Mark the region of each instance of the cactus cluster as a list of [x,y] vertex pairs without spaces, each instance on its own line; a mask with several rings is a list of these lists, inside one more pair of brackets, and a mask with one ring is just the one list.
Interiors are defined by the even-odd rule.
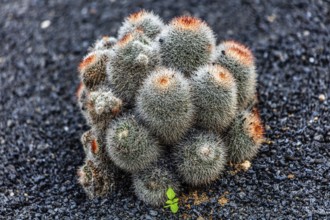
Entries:
[[218,179],[225,168],[227,162],[240,163],[246,160],[251,160],[257,153],[263,139],[263,127],[258,113],[255,107],[256,101],[256,70],[252,53],[247,47],[234,41],[225,41],[216,46],[215,34],[205,22],[195,17],[184,16],[175,18],[166,25],[155,13],[140,11],[126,18],[116,37],[107,37],[97,40],[79,66],[81,84],[77,92],[79,106],[91,129],[83,134],[81,140],[86,156],[85,164],[78,170],[79,182],[90,197],[106,195],[116,186],[116,176],[121,172],[130,173],[136,195],[145,202],[152,205],[165,204],[167,188],[173,188],[177,193],[181,188],[181,183],[196,186],[207,184]]

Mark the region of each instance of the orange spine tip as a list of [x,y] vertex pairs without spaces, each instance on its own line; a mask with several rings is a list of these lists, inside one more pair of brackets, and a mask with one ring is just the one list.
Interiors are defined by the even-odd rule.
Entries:
[[224,85],[231,86],[233,85],[234,81],[233,77],[231,75],[228,71],[228,70],[219,65],[217,65],[212,68],[214,68],[212,72],[215,79],[219,82]]
[[254,61],[253,57],[251,53],[248,53],[240,48],[236,47],[233,47],[228,49],[227,54],[230,56],[232,56],[238,59],[238,61],[247,66],[253,66]]
[[249,50],[246,46],[239,42],[234,40],[227,40],[229,41],[225,41],[224,44],[228,47],[240,47],[240,48],[245,50]]
[[159,84],[165,86],[163,85],[167,85],[169,81],[170,80],[166,77],[161,77],[158,81]]
[[132,13],[128,18],[129,21],[137,21],[142,18],[145,13],[147,13],[143,10],[139,11],[135,13]]
[[264,137],[264,133],[265,133],[264,129],[258,110],[255,108],[254,108],[250,116],[251,117],[249,121],[248,119],[249,126],[248,124],[248,128],[250,135],[255,142],[259,144],[263,141]]
[[220,72],[219,75],[220,78],[224,80],[228,77],[224,72]]
[[158,77],[157,77],[154,82],[155,83],[155,87],[157,88],[164,89],[168,88],[170,85],[170,77],[167,75],[162,75]]
[[258,139],[263,139],[264,131],[264,129],[262,125],[260,124],[255,124],[254,127],[254,131],[256,138],[256,139],[260,140]]
[[240,43],[232,40],[224,42],[226,48],[228,48],[226,52],[227,52],[229,56],[232,56],[236,58],[245,65],[250,66],[254,65],[254,57],[251,51],[247,47]]
[[84,59],[79,65],[79,69],[80,71],[84,69],[84,68],[90,64],[96,59],[96,55],[94,54],[93,54],[89,56]]
[[200,19],[194,17],[186,16],[181,16],[183,17],[179,17],[172,20],[171,24],[177,27],[185,29],[193,30],[197,30],[203,23]]
[[133,41],[133,37],[132,33],[129,33],[127,34],[121,38],[118,42],[118,45],[122,47],[123,46],[124,46],[130,42],[132,39]]
[[99,149],[96,139],[93,139],[91,143],[91,150],[93,154],[97,154],[99,150]]

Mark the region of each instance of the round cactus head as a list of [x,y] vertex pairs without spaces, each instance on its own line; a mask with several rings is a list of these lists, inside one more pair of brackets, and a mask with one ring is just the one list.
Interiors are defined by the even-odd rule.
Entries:
[[235,41],[229,40],[231,41],[226,41],[220,44],[218,47],[219,52],[223,55],[235,61],[239,64],[250,68],[254,68],[254,57],[252,53],[247,47],[242,44]]
[[161,57],[165,66],[178,69],[188,76],[199,67],[208,63],[212,58],[215,51],[215,38],[213,32],[206,23],[197,18],[185,16],[173,19],[167,27],[162,32],[159,37]]
[[256,91],[256,74],[255,69],[254,58],[252,52],[248,48],[241,44],[234,41],[226,41],[222,43],[217,47],[216,62],[225,67],[232,73],[237,83],[238,103],[238,107],[240,110],[245,109],[248,105],[254,98]]
[[225,68],[219,65],[207,65],[198,69],[198,71],[193,75],[191,79],[193,102],[198,113],[196,116],[198,125],[206,129],[212,130],[219,133],[224,131],[229,125],[235,116],[236,112],[237,98],[237,89],[235,80],[230,72]]
[[174,147],[174,157],[178,172],[185,182],[191,185],[196,186],[200,185],[207,184],[217,179],[223,170],[226,162],[226,149],[221,139],[212,133],[202,132],[196,132],[186,140]]
[[92,160],[87,160],[85,164],[78,171],[78,180],[79,182],[83,187],[85,191],[90,198],[101,196],[103,196],[107,194],[113,190],[115,184],[114,173],[109,170],[103,168],[94,163]]
[[82,81],[87,89],[90,91],[94,91],[95,90],[101,86],[106,82],[106,66],[108,59],[108,53],[105,51],[93,51],[87,55],[79,65],[79,70],[81,77]]
[[119,29],[118,34],[118,38],[121,38],[127,34],[134,31],[135,30],[141,30],[148,37],[152,39],[156,37],[160,32],[162,29],[164,25],[160,17],[151,12],[148,12],[144,10],[140,11],[132,14],[126,18],[121,28]]
[[151,166],[140,172],[133,174],[133,183],[136,195],[143,201],[148,204],[156,206],[160,205],[164,205],[167,199],[166,193],[169,188],[171,188],[177,193],[180,189],[180,184],[177,179],[174,175],[174,173],[170,171],[167,167],[159,164],[154,164],[156,165]]
[[227,133],[224,138],[226,144],[228,148],[228,160],[235,163],[240,163],[246,160],[251,160],[257,153],[263,140],[264,129],[258,112],[254,109],[253,111],[244,111],[236,117]]
[[110,59],[107,71],[114,93],[123,100],[125,105],[133,105],[135,100],[135,96],[143,81],[147,76],[160,62],[160,58],[157,44],[153,42],[148,38],[141,31],[137,30],[122,37],[113,48],[113,50],[110,54]]
[[186,132],[192,125],[194,117],[194,111],[191,99],[189,83],[180,73],[170,69],[164,68],[158,68],[145,80],[137,98],[137,112],[139,116],[146,124],[165,144],[169,144],[177,142]]
[[106,91],[99,89],[99,90],[88,93],[86,100],[86,112],[83,111],[86,117],[88,122],[96,129],[98,133],[104,133],[108,126],[111,120],[121,112],[122,108],[122,101],[114,96],[111,91]]
[[109,155],[117,166],[129,172],[136,172],[145,168],[148,166],[159,157],[161,152],[161,148],[156,141],[149,133],[144,127],[138,124],[133,116],[125,117],[127,116],[119,118],[112,127],[108,130],[107,137],[107,150]]

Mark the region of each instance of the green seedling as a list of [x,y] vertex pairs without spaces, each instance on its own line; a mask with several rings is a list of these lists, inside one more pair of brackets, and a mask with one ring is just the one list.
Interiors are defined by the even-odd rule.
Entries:
[[171,212],[175,214],[176,213],[177,213],[179,208],[178,203],[179,199],[175,197],[177,196],[176,195],[174,191],[171,187],[169,187],[166,193],[166,194],[168,198],[168,200],[166,202],[166,206],[163,207],[166,208],[170,208]]

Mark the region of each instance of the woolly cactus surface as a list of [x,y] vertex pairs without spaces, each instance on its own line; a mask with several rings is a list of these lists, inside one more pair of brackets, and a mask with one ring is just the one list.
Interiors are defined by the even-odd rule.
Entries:
[[[116,37],[103,37],[95,42],[79,66],[81,82],[77,92],[79,106],[91,129],[82,135],[81,140],[86,156],[85,164],[78,170],[80,183],[90,197],[106,195],[116,187],[116,176],[121,172],[131,173],[136,196],[150,205],[162,205],[166,200],[166,190],[171,187],[177,192],[181,189],[180,183],[184,182],[193,186],[203,185],[219,180],[227,162],[239,163],[254,158],[263,139],[263,127],[257,110],[251,110],[256,103],[256,75],[253,55],[248,48],[234,41],[225,41],[216,46],[215,35],[207,24],[198,18],[186,16],[178,17],[166,24],[154,13],[142,11],[133,14],[126,18]],[[170,157],[174,160],[163,159]]]

